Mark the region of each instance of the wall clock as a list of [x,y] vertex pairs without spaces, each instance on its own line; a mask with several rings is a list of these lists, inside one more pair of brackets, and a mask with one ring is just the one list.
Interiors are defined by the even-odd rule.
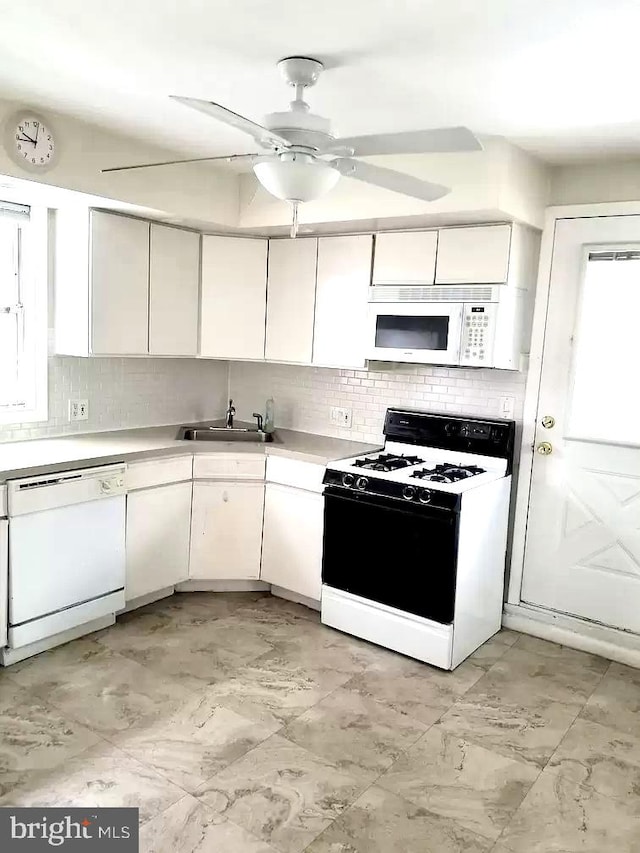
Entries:
[[4,144],[8,153],[15,163],[27,170],[34,172],[39,172],[47,170],[55,164],[57,153],[57,145],[54,133],[48,120],[30,111],[25,110],[15,114],[6,121]]

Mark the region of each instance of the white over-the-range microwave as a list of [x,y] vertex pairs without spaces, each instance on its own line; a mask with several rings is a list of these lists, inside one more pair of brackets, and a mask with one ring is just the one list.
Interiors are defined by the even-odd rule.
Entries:
[[377,284],[369,288],[369,324],[367,356],[369,360],[477,367],[487,367],[517,370],[521,369],[521,355],[528,349],[531,315],[530,295],[527,291],[503,285],[431,286]]

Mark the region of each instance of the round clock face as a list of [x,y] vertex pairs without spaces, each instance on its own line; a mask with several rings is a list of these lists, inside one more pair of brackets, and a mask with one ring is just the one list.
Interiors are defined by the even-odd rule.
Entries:
[[31,114],[19,115],[14,124],[13,133],[13,153],[18,162],[32,169],[46,168],[51,165],[55,156],[55,143],[52,131],[40,118]]

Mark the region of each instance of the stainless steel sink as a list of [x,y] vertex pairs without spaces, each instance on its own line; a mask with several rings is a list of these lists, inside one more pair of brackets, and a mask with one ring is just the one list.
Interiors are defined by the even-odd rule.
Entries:
[[230,427],[206,426],[184,426],[180,428],[177,438],[183,440],[208,441],[236,441],[265,443],[273,441],[273,433],[267,433],[254,427],[253,428],[235,427]]

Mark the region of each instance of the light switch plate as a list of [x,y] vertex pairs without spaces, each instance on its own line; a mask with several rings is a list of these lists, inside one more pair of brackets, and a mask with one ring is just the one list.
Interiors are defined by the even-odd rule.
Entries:
[[505,418],[512,419],[514,415],[515,403],[515,398],[512,396],[504,396],[500,398],[500,406],[501,416]]
[[88,400],[84,399],[79,400],[68,400],[69,409],[69,413],[68,417],[69,421],[83,421],[88,419]]
[[330,410],[330,422],[335,425],[346,428],[351,428],[352,422],[352,409],[342,407],[332,406]]

